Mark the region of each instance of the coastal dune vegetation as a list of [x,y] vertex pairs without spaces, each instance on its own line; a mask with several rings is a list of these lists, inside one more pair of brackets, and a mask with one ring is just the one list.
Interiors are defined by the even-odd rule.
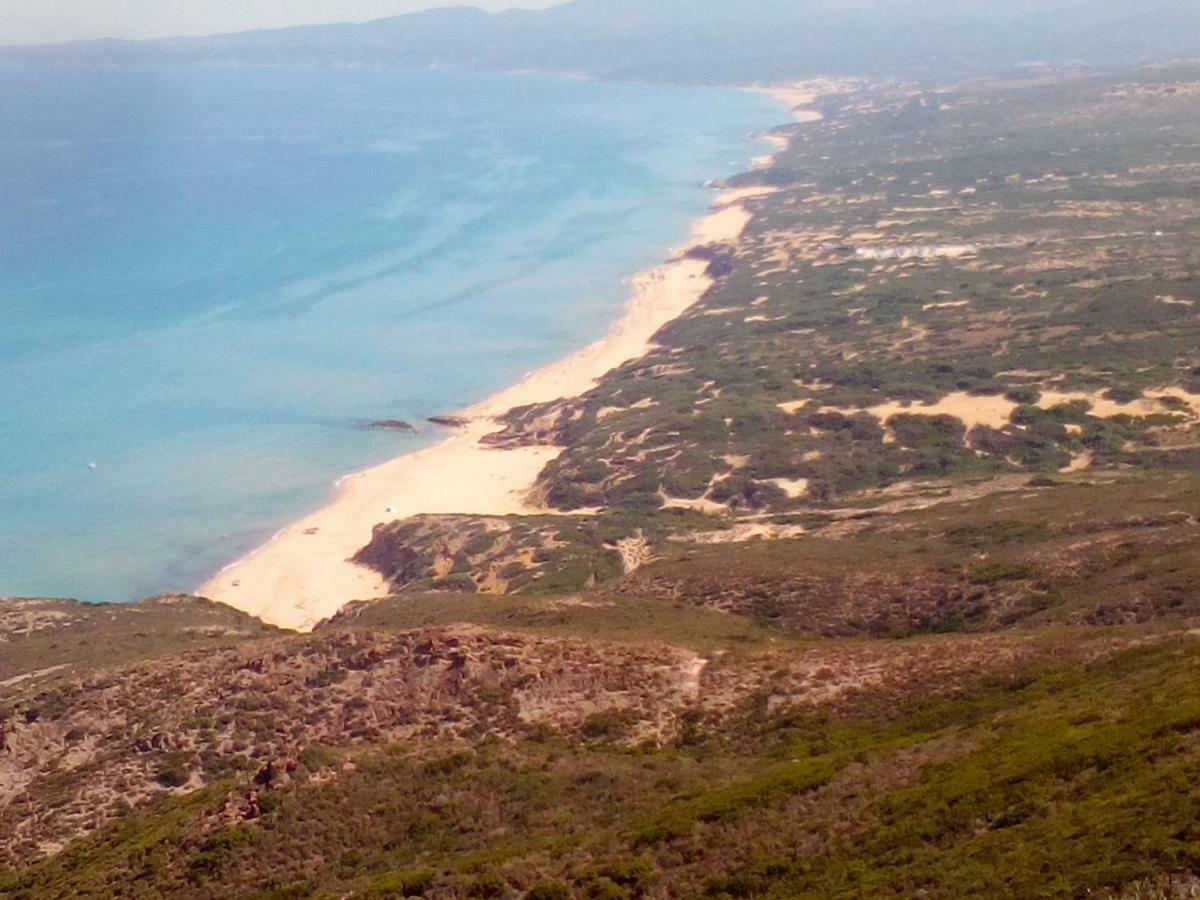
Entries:
[[1062,67],[936,87],[897,78],[835,78],[789,87],[808,112],[776,130],[781,152],[721,186],[735,213],[675,256],[690,289],[603,366],[561,367],[464,415],[457,445],[475,461],[523,459],[520,476],[492,486],[487,508],[417,508],[384,522],[373,505],[330,547],[338,566],[371,580],[364,594],[293,604],[238,577],[247,598],[170,596],[114,608],[42,599],[0,605],[0,896],[23,900],[64,897],[795,898],[1182,898],[1200,893],[1200,306],[1200,67],[1182,62],[1115,73]]

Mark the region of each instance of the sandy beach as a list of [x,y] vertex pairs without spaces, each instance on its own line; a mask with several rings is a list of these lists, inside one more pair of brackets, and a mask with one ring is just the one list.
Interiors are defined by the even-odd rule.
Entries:
[[[689,242],[675,249],[666,263],[635,276],[623,314],[604,338],[532,374],[461,413],[470,423],[443,443],[339,480],[331,503],[285,528],[263,547],[229,567],[200,587],[196,593],[252,614],[269,623],[294,630],[309,630],[351,601],[385,596],[388,587],[379,575],[348,560],[369,542],[375,525],[421,514],[519,515],[537,511],[528,496],[540,471],[562,451],[552,446],[496,450],[480,443],[481,438],[500,429],[494,418],[517,406],[577,396],[590,390],[605,373],[650,351],[654,334],[700,299],[713,284],[704,261],[686,257],[687,250],[699,245],[737,241],[752,216],[744,203],[770,189],[755,188],[719,193],[710,212],[694,224]],[[793,107],[809,94],[790,94],[777,97]]]
[[821,93],[841,89],[840,82],[820,83],[814,82],[783,85],[754,86],[750,90],[767,95],[787,105],[795,120],[801,123],[819,122],[823,117],[821,112],[810,108],[818,99]]

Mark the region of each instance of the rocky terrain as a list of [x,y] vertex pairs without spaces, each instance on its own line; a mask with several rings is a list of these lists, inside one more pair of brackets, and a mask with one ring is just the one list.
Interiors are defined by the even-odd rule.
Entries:
[[[179,806],[179,854],[198,852],[248,828],[270,828],[279,804],[298,792],[334,791],[389,754],[418,770],[437,767],[488,746],[505,758],[557,746],[559,754],[629,754],[669,765],[683,747],[707,745],[727,766],[733,757],[756,758],[755,748],[738,747],[742,729],[816,715],[855,721],[916,698],[953,697],[982,679],[1029,679],[1035,673],[1094,663],[1122,650],[1178,640],[1168,631],[1063,631],[886,641],[798,643],[752,628],[727,636],[712,628],[697,646],[661,641],[654,632],[688,634],[679,622],[698,623],[688,607],[660,601],[542,600],[508,613],[509,625],[434,624],[412,629],[411,616],[452,616],[439,597],[413,596],[352,608],[311,636],[226,636],[227,643],[70,675],[42,670],[5,683],[0,728],[0,857],[38,882],[39,867],[69,864],[71,848],[127,833],[131,822]],[[151,897],[162,887],[155,874],[143,890],[77,880],[87,872],[71,866],[72,894]],[[73,627],[69,604],[28,604],[22,622],[39,611],[68,614],[42,619],[41,640]],[[638,639],[613,640],[626,614],[643,619]],[[187,865],[186,889],[198,896],[210,895]],[[202,601],[172,600],[183,615],[207,609]],[[114,610],[122,628],[140,615],[135,606]],[[10,644],[30,639],[23,627],[4,636]],[[27,896],[16,875],[12,895]]]
[[[428,749],[546,727],[574,735],[604,716],[628,721],[628,741],[657,741],[674,732],[681,709],[697,700],[702,662],[695,654],[667,647],[630,648],[502,635],[463,627],[392,635],[349,631],[307,641],[257,641],[252,647],[204,651],[160,659],[38,692],[7,710],[0,728],[0,818],[5,824],[0,851],[11,860],[61,849],[63,841],[94,828],[163,789],[189,790],[243,772],[270,787],[284,779],[272,769],[293,769],[306,748],[364,743],[398,743]],[[34,804],[47,808],[31,816]]]

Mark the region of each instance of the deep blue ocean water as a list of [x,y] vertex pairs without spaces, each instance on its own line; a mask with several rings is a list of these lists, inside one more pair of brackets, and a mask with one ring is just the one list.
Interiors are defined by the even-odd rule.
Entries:
[[442,438],[431,426],[412,436],[363,431],[360,421],[394,417],[416,423],[472,402],[605,333],[627,295],[622,279],[660,260],[713,199],[703,183],[743,169],[762,148],[750,135],[783,119],[775,101],[731,90],[611,84],[538,76],[489,76],[435,71],[215,68],[0,70],[0,596],[64,596],[113,601],[193,587],[326,499],[334,478]]

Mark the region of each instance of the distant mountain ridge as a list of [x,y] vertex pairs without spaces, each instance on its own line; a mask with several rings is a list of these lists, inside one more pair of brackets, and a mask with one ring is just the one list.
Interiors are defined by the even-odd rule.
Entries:
[[436,9],[359,24],[316,25],[224,35],[144,41],[103,41],[0,49],[0,62],[298,64],[445,66],[485,69],[534,69],[630,79],[714,82],[799,78],[818,73],[903,74],[942,77],[990,71],[1034,60],[1122,65],[1169,57],[1200,55],[1200,19],[1191,0],[1162,0],[1135,9],[1127,0],[1066,0],[1014,3],[856,0],[841,3],[764,0],[734,5],[706,0],[576,0],[544,10],[489,13],[467,6]]

